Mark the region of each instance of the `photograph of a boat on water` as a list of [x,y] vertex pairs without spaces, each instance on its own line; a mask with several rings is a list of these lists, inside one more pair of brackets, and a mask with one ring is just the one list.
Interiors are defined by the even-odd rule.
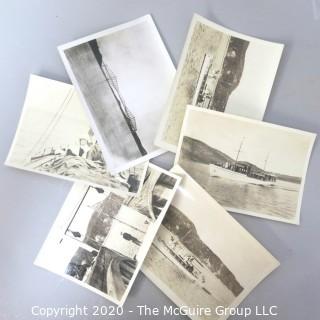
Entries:
[[174,167],[171,171],[183,177],[180,185],[144,262],[142,270],[144,274],[160,288],[177,306],[187,306],[192,309],[197,307],[210,309],[211,316],[199,315],[190,316],[193,320],[220,319],[225,319],[229,316],[218,316],[216,308],[236,307],[255,287],[279,265],[278,261],[206,192],[180,168]]
[[181,133],[178,151],[174,162],[181,167],[196,181],[216,200],[229,211],[247,214],[299,225],[302,196],[308,165],[316,135],[312,133],[237,116],[191,106],[188,106]]
[[36,265],[67,278],[87,288],[117,304],[122,305],[125,301],[169,206],[180,182],[180,177],[149,163],[147,172],[141,192],[138,196],[123,196],[107,190],[78,183],[74,185],[65,202],[48,236],[35,261]]
[[74,87],[65,83],[34,75],[30,75],[28,87],[24,105],[16,133],[5,164],[16,168],[74,181],[78,181],[99,186],[111,188],[125,193],[136,194],[141,188],[148,163],[141,164],[117,174],[111,174],[108,170],[102,153]]
[[282,44],[266,41],[251,37],[232,31],[195,14],[191,23],[182,54],[179,63],[175,79],[168,98],[166,111],[163,116],[155,142],[159,147],[176,152],[186,107],[189,104],[204,108],[238,115],[259,120],[263,118],[284,46]]
[[91,121],[91,125],[96,135],[109,168],[112,173],[122,171],[159,155],[165,152],[154,145],[154,141],[159,121],[164,109],[166,101],[175,72],[175,68],[151,17],[148,15],[136,20],[86,37],[61,46],[59,50],[67,71],[80,96]]

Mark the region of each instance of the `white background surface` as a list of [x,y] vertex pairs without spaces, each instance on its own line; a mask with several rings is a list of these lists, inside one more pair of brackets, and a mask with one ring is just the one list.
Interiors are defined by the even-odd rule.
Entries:
[[[2,114],[0,118],[0,162],[4,162],[16,129],[23,103],[29,74],[33,73],[64,81],[68,79],[56,48],[59,45],[81,37],[151,13],[176,65],[179,58],[193,12],[200,14],[231,29],[268,40],[286,44],[265,117],[266,121],[310,131],[320,134],[320,0],[270,0],[266,1],[244,0],[70,0],[50,0],[8,1],[0,0],[1,6],[0,16],[1,36],[0,67],[0,97]],[[5,167],[0,167],[0,195],[1,199],[0,224],[0,249],[2,253],[0,271],[0,319],[33,319],[30,309],[34,305],[46,306],[109,305],[108,301],[89,291],[46,271],[33,266],[33,261],[45,238],[71,186],[69,182]],[[241,305],[245,306],[278,305],[279,316],[272,319],[290,320],[313,319],[317,318],[320,298],[320,255],[319,251],[320,237],[320,175],[319,171],[320,149],[317,139],[308,172],[302,206],[300,227],[261,219],[234,214],[235,218],[244,226],[282,263],[271,276],[255,289]],[[138,303],[161,307],[165,304],[170,305],[170,301],[144,276],[139,275],[124,308],[133,310]],[[170,155],[164,155],[157,162],[169,168],[174,158]],[[136,312],[128,314],[121,319],[141,319]],[[258,319],[253,315],[246,319]],[[182,316],[174,319],[186,318]]]

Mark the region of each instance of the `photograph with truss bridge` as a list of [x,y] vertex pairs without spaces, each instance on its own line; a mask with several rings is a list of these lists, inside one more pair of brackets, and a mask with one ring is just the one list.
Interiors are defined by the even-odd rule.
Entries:
[[174,66],[162,41],[151,16],[145,16],[136,20],[60,46],[59,50],[68,73],[79,94],[91,120],[91,125],[99,141],[109,169],[114,173],[121,171],[159,155],[164,152],[154,145],[154,141],[158,125],[175,72]]

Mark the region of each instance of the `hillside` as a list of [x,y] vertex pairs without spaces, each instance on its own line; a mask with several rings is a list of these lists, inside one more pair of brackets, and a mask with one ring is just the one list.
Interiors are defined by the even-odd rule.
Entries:
[[183,156],[193,161],[199,162],[205,164],[209,164],[214,161],[219,162],[228,162],[233,163],[234,161],[233,159],[224,153],[216,149],[212,148],[199,140],[191,138],[187,136],[184,136],[182,146],[182,152]]
[[[181,154],[184,158],[197,162],[204,164],[216,163],[221,162],[221,163],[228,162],[232,164],[236,163],[234,159],[222,152],[214,148],[213,148],[199,140],[186,136],[184,136],[182,145]],[[272,173],[277,176],[277,180],[278,179],[289,182],[297,183],[301,183],[301,178],[277,173]],[[250,165],[253,171],[259,173],[265,173],[266,171],[253,164],[249,162],[243,161],[238,161],[238,163]]]
[[183,245],[189,249],[196,257],[214,273],[219,272],[215,275],[237,296],[242,292],[243,288],[229,269],[226,267],[218,256],[212,252],[210,248],[201,240],[193,223],[179,210],[171,205],[163,221],[163,224],[167,229],[178,237]]
[[289,182],[300,184],[302,179],[300,177],[292,176],[288,175],[276,174],[278,179]]

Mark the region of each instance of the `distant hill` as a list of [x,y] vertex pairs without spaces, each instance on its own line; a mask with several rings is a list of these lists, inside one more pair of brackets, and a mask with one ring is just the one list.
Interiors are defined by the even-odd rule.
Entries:
[[226,267],[218,256],[214,253],[211,250],[200,238],[194,225],[191,220],[186,217],[183,213],[174,206],[170,206],[166,215],[163,221],[163,225],[171,232],[177,236],[183,245],[189,249],[197,258],[213,272],[216,273],[217,277],[237,296],[243,291],[243,288],[230,270]]
[[224,153],[218,150],[211,147],[199,140],[191,138],[185,135],[183,139],[182,150],[183,156],[193,161],[199,162],[205,164],[209,164],[214,161],[219,162],[227,162],[234,163],[235,161],[230,157]]
[[300,184],[302,179],[300,177],[292,176],[288,175],[276,174],[277,178],[284,181]]
[[[182,150],[182,156],[193,161],[205,164],[211,164],[209,163],[219,162],[223,163],[228,162],[234,165],[235,160],[226,154],[216,149],[211,147],[205,143],[199,140],[186,136],[185,135],[183,139]],[[299,177],[292,176],[274,173],[278,179],[289,182],[297,183],[301,183],[301,178]],[[253,171],[259,173],[265,173],[266,171],[249,162],[243,161],[238,161],[238,163],[250,165]]]

